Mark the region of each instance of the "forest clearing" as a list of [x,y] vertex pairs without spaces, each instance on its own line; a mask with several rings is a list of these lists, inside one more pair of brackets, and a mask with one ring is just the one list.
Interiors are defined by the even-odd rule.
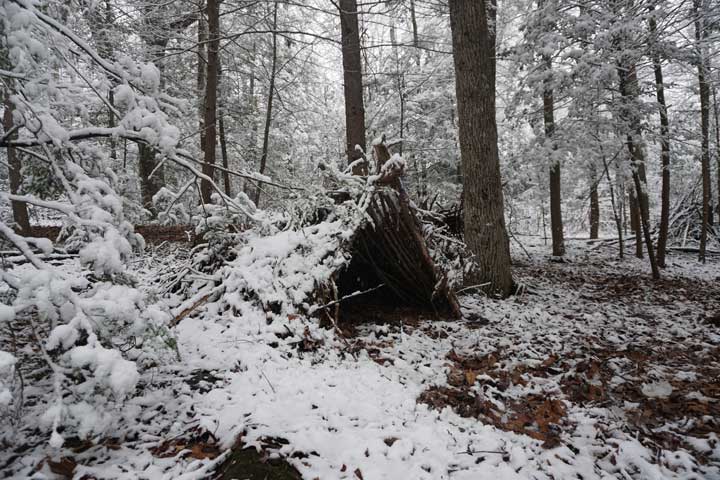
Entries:
[[720,26],[720,9],[715,0],[301,0],[0,0],[0,478],[41,480],[478,480],[596,480],[720,479]]

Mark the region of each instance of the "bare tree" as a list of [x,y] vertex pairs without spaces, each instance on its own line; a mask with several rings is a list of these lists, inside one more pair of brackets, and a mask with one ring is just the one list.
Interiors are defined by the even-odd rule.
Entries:
[[466,278],[466,282],[481,285],[484,291],[502,296],[510,295],[513,286],[508,237],[505,224],[503,195],[499,163],[495,109],[495,47],[488,23],[488,16],[485,2],[449,0],[456,79],[456,89],[459,125],[459,136],[464,179],[464,222],[465,240],[476,259],[478,268]]

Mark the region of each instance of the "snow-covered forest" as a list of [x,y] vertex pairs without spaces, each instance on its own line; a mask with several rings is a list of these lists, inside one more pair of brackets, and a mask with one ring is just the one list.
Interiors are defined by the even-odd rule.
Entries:
[[17,479],[278,480],[720,479],[720,2],[706,0],[0,0],[0,477]]

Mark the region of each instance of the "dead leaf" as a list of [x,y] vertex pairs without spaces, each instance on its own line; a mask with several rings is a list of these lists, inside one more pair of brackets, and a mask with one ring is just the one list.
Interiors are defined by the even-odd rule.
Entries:
[[73,458],[67,457],[62,457],[57,461],[48,459],[47,463],[50,469],[53,473],[57,474],[69,479],[73,477],[77,465]]
[[217,447],[213,445],[200,444],[196,444],[192,446],[190,456],[196,459],[214,459],[219,455],[219,451]]

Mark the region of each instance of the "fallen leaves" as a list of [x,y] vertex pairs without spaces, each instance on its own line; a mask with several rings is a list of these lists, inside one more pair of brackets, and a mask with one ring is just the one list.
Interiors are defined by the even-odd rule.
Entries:
[[52,472],[65,478],[71,479],[74,475],[75,470],[77,466],[75,460],[69,457],[61,457],[60,459],[56,460],[47,459],[46,462],[48,466]]
[[199,460],[216,458],[220,455],[221,451],[213,434],[196,428],[188,432],[182,436],[173,438],[162,442],[150,451],[155,457],[162,458],[166,458],[175,457],[179,455],[191,457]]

